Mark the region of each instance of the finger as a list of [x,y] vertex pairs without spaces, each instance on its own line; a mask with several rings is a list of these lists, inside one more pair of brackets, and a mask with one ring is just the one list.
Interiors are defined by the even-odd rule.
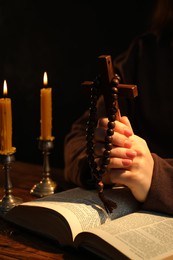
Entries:
[[[121,117],[122,122],[116,120],[115,123],[115,127],[114,129],[115,131],[125,135],[128,137],[132,135],[133,133],[133,131],[129,121],[127,117]],[[108,127],[108,118],[100,118],[98,121],[97,128],[102,128],[107,129]],[[123,121],[124,119],[124,123]]]
[[130,148],[132,144],[131,140],[124,135],[117,132],[114,132],[113,136],[112,137],[112,143],[114,146],[118,146],[123,147]]
[[[108,170],[113,169],[125,169],[131,166],[133,162],[133,160],[131,159],[124,159],[120,158],[110,157],[110,159],[108,165]],[[102,164],[102,158],[96,158],[95,161],[100,168]]]
[[[113,132],[115,133],[112,136],[112,142],[113,146],[117,146],[129,148],[133,145],[132,144],[133,138],[132,140],[128,138],[124,135],[117,132]],[[105,138],[107,134],[105,129],[101,128],[96,128],[94,134],[94,142],[95,144],[99,142],[103,144],[105,143]]]
[[112,157],[123,158],[127,158],[132,159],[136,157],[137,156],[137,152],[135,150],[131,149],[127,149],[123,147],[114,147],[110,152],[110,156]]
[[[135,156],[136,158],[137,152],[131,149],[127,149],[123,147],[113,147],[111,151],[110,152],[110,157],[125,158],[133,159]],[[104,144],[102,143],[96,143],[94,146],[94,153],[96,157],[100,157],[103,156],[104,150],[105,152]]]
[[108,118],[99,118],[98,122],[97,123],[97,127],[102,127],[106,129],[108,124]]
[[129,126],[125,124],[124,123],[119,121],[115,121],[115,126],[114,131],[118,132],[128,137],[132,135],[133,133],[131,126]]
[[133,160],[128,158],[123,158],[111,157],[110,160],[108,167],[110,170],[110,168],[117,169],[122,168],[124,169],[131,166],[133,162]]
[[126,116],[122,116],[120,119],[120,123],[121,122],[127,126],[132,132],[133,134],[133,130],[131,124],[129,120]]

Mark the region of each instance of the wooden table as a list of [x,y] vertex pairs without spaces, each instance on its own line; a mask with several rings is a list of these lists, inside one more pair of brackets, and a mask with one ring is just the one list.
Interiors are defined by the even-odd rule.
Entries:
[[[57,246],[54,242],[50,240],[34,234],[25,230],[13,226],[6,222],[0,217],[0,260],[23,259],[33,260],[36,259],[86,259],[90,257],[97,259],[99,259],[95,256],[88,252],[76,251],[71,248],[61,248]],[[25,201],[36,199],[37,198],[30,195],[30,189],[37,183],[42,179],[42,165],[35,165],[27,163],[21,162],[14,162],[11,167],[10,176],[13,187],[12,191],[13,195],[21,198]],[[66,184],[63,177],[63,169],[51,169],[51,175],[52,179],[58,183],[58,187],[57,191],[61,191],[65,189],[72,188]],[[2,199],[4,192],[4,175],[1,165],[0,178],[0,199]]]

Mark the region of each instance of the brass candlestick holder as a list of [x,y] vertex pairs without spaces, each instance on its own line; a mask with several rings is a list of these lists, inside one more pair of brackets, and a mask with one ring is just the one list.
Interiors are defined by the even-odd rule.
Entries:
[[43,155],[43,176],[40,182],[33,187],[30,192],[33,195],[39,197],[43,197],[49,195],[54,194],[57,184],[51,179],[50,175],[50,171],[49,156],[50,152],[53,148],[53,140],[39,140],[39,149],[42,151]]
[[5,155],[0,154],[0,164],[4,165],[3,166],[3,170],[5,174],[4,189],[4,193],[5,193],[1,201],[0,202],[0,214],[2,215],[8,212],[10,209],[19,204],[22,203],[22,199],[17,197],[13,196],[12,191],[12,184],[11,180],[10,175],[11,164],[15,161],[15,158],[13,153]]

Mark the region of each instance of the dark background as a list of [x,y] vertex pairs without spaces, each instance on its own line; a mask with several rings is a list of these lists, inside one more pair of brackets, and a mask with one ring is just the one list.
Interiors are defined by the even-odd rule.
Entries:
[[49,84],[53,92],[53,135],[55,136],[54,147],[50,157],[52,166],[63,167],[63,149],[64,137],[70,130],[72,122],[80,116],[89,105],[89,91],[81,87],[81,83],[86,80],[93,80],[97,75],[97,56],[104,54],[110,54],[113,58],[126,49],[133,38],[147,28],[149,13],[152,7],[153,1],[149,0],[142,1],[142,0],[89,1],[73,0],[64,1],[14,0],[0,0],[0,95],[2,98],[2,88],[4,79],[8,80],[7,81],[9,95],[12,99],[13,127],[13,145],[17,150],[15,155],[16,159],[36,163],[42,163],[42,155],[38,148],[38,138],[40,134],[40,88],[43,87],[43,73],[47,70]]

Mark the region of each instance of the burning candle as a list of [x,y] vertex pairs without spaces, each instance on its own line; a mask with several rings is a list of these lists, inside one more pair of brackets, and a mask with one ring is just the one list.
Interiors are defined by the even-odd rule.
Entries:
[[12,114],[11,103],[11,99],[4,96],[7,96],[7,83],[5,79],[4,81],[3,88],[3,92],[4,98],[0,98],[0,154],[6,155],[9,154],[14,153],[16,149],[15,147],[12,147]]
[[52,134],[52,88],[47,87],[48,83],[48,77],[46,72],[44,72],[43,81],[43,83],[45,87],[41,89],[41,108],[40,106],[41,112],[41,135],[40,139],[43,140],[51,140],[53,139]]

